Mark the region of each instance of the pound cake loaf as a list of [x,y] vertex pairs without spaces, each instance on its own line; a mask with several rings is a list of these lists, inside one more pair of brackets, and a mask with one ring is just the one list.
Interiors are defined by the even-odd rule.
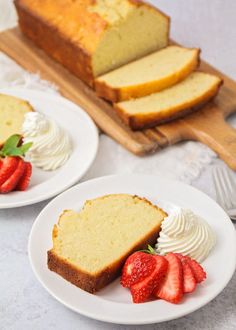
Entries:
[[93,293],[104,287],[118,276],[125,260],[131,253],[139,249],[147,248],[147,244],[155,244],[162,221],[167,214],[147,200],[139,197],[126,194],[112,194],[91,200],[86,202],[83,208],[79,213],[71,210],[67,210],[63,212],[53,230],[53,247],[48,253],[48,268],[57,273],[70,282],[84,290]]
[[22,134],[22,125],[24,121],[24,117],[27,112],[34,111],[32,107],[28,102],[18,98],[8,95],[0,94],[0,146],[4,144],[4,143],[11,135],[16,134]]
[[181,117],[194,110],[197,109],[211,99],[216,95],[223,81],[219,77],[209,74],[201,72],[192,72],[186,79],[171,87],[160,92],[149,95],[144,97],[118,103],[115,104],[115,108],[122,119],[134,130],[152,127],[165,122]]
[[169,46],[143,58],[128,64],[97,78],[95,81],[95,87],[97,95],[113,102],[117,102],[145,96],[160,91],[177,83],[187,77],[198,65],[200,60],[199,57],[200,49],[190,49],[177,46]]
[[49,55],[62,64],[74,74],[92,87],[94,78],[118,67],[164,47],[168,45],[169,29],[169,18],[154,7],[140,0],[59,0],[55,1],[49,0],[14,0],[19,18],[19,25],[23,33],[31,39]]

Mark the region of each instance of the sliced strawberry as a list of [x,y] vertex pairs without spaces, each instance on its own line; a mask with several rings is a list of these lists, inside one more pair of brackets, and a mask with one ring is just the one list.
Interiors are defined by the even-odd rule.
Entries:
[[16,169],[20,158],[18,157],[9,156],[2,159],[2,164],[0,170],[0,186],[11,176]]
[[134,253],[130,256],[128,258],[126,261],[122,270],[121,283],[122,286],[129,288],[136,283],[140,282],[148,276],[154,271],[156,264],[155,260],[151,254],[144,253],[139,251]]
[[182,264],[183,270],[183,289],[184,293],[188,293],[193,292],[196,288],[197,282],[194,275],[192,268],[190,266],[188,260],[191,259],[179,253],[175,253],[175,254],[180,260]]
[[183,255],[179,253],[175,253],[180,259],[182,261],[184,260],[188,262],[188,263],[191,268],[197,283],[200,283],[206,279],[206,273],[203,268],[196,260],[192,259],[191,258],[187,256],[183,256]]
[[22,158],[17,158],[18,162],[17,166],[15,170],[11,175],[0,187],[0,193],[7,193],[15,189],[15,188],[24,172],[25,167],[25,163]]
[[166,275],[168,267],[168,263],[166,259],[164,257],[160,256],[153,256],[155,255],[151,256],[154,260],[155,261],[155,265],[154,269],[151,273],[151,274],[146,277],[141,281],[131,286],[131,288],[130,288],[134,304],[135,303],[141,303],[145,302],[150,299],[151,295],[152,295],[154,290],[162,284],[165,275]]
[[25,162],[25,169],[23,174],[18,183],[15,190],[24,191],[28,188],[30,181],[30,180],[32,173],[32,166],[30,162]]
[[133,285],[130,289],[132,297],[134,303],[143,303],[149,300],[157,284],[155,280],[155,276],[153,275],[149,275],[147,278],[140,282]]
[[194,274],[190,266],[186,260],[184,260],[180,262],[182,262],[183,272],[183,289],[184,293],[189,293],[193,292],[196,288],[197,282],[195,278]]
[[190,259],[189,257],[188,263],[192,270],[194,274],[195,280],[196,278],[197,283],[200,283],[206,279],[206,273],[203,268],[198,262],[193,259]]
[[166,276],[169,265],[168,262],[165,257],[157,255],[153,255],[156,261],[156,266],[154,272],[156,273],[154,274],[157,281],[157,284],[154,289],[157,289],[163,282],[165,276]]
[[173,253],[170,253],[165,256],[169,264],[167,273],[163,283],[162,284],[155,292],[155,296],[159,298],[163,299],[172,303],[178,303],[181,301],[183,294],[183,273],[182,264],[179,258]]
[[178,253],[174,252],[176,253],[174,253],[181,261],[191,259],[187,256],[182,255],[184,254]]

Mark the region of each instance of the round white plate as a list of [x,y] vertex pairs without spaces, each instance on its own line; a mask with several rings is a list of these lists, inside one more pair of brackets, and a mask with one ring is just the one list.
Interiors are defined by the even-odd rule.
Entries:
[[[48,292],[63,304],[75,311],[89,317],[103,321],[121,324],[145,324],[161,322],[181,317],[198,309],[206,304],[219,294],[227,284],[235,271],[236,263],[236,236],[234,227],[225,212],[211,199],[203,193],[190,186],[174,181],[167,180],[157,176],[135,175],[119,175],[103,177],[82,183],[63,193],[48,204],[35,221],[30,235],[28,248],[31,265],[38,279]],[[207,279],[203,284],[199,285],[193,294],[186,294],[181,304],[176,305],[160,300],[135,305],[131,301],[131,296],[127,289],[121,287],[118,279],[99,292],[94,295],[86,292],[71,284],[55,273],[48,270],[47,265],[47,252],[52,246],[52,229],[63,209],[73,209],[79,211],[86,200],[111,193],[127,193],[134,194],[144,197],[161,206],[168,209],[171,204],[189,208],[206,219],[216,234],[217,242],[212,252],[203,264],[207,274]],[[91,236],[91,245],[94,242]]]
[[96,155],[98,147],[98,132],[96,127],[91,118],[79,107],[65,98],[53,94],[25,89],[20,89],[11,88],[7,89],[0,89],[0,93],[9,94],[27,100],[31,103],[35,110],[44,114],[58,123],[69,135],[72,141],[73,149],[71,156],[64,166],[54,171],[46,171],[33,167],[33,172],[29,188],[23,192],[12,192],[8,194],[0,196],[0,209],[5,208],[13,208],[33,204],[50,198],[62,192],[77,182],[84,175],[91,165]]

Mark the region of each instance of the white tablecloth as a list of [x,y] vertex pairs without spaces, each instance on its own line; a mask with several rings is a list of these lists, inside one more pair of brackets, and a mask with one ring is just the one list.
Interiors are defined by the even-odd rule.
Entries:
[[[33,221],[37,215],[48,202],[45,202],[15,210],[0,210],[0,329],[7,329],[132,329],[140,329],[140,327],[128,327],[107,324],[90,320],[70,311],[51,298],[36,280],[31,271],[27,255],[27,240]],[[236,10],[236,2],[232,0],[225,1],[219,0],[206,1],[202,0],[182,0],[174,1],[158,0],[160,1],[151,1],[172,16],[172,38],[187,46],[197,46],[202,48],[202,57],[236,80],[236,67],[235,63],[236,55],[236,22],[235,18]],[[194,142],[183,143],[165,150],[160,153],[144,158],[140,158],[133,156],[106,136],[102,135],[100,139],[100,147],[95,163],[83,179],[114,173],[131,172],[161,174],[167,177],[176,178],[192,184],[215,198],[211,175],[212,165],[221,163],[208,148]],[[213,302],[202,309],[184,318],[161,325],[153,325],[142,327],[146,329],[236,329],[236,275],[227,287]],[[32,88],[38,88],[55,92],[47,82],[41,82],[37,76],[29,75],[2,55],[0,55],[0,88],[14,85]],[[11,0],[0,0],[0,28],[14,25],[14,13],[11,9]]]

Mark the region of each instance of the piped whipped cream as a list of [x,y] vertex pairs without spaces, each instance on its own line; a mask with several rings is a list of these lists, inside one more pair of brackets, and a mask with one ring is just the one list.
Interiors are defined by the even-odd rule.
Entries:
[[190,257],[194,259],[200,263],[208,256],[215,243],[215,235],[211,228],[206,221],[188,209],[179,208],[175,210],[167,217],[163,220],[161,227],[161,231],[156,245],[156,249],[159,254],[164,255],[170,252],[177,252]]
[[71,154],[72,150],[72,145],[69,137],[62,128],[53,121],[49,119],[44,115],[38,112],[30,112],[25,115],[25,119],[22,128],[25,143],[32,142],[33,144],[28,153],[28,155],[31,161],[35,166],[43,169],[44,170],[54,170],[64,165],[69,158]]

